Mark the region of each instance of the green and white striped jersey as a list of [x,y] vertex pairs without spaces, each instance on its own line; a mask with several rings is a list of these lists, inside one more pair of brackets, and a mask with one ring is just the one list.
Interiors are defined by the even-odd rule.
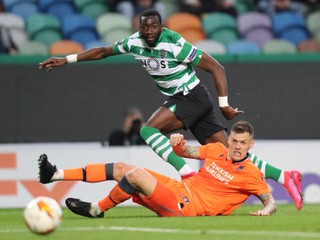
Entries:
[[200,81],[197,76],[193,66],[198,64],[202,55],[202,51],[198,49],[184,39],[181,35],[166,28],[164,28],[160,35],[157,43],[155,47],[149,47],[141,36],[139,32],[136,33],[114,44],[113,49],[116,54],[122,54],[129,53],[133,55],[141,64],[153,78],[159,89],[164,94],[170,96],[182,91],[186,94],[197,85]]

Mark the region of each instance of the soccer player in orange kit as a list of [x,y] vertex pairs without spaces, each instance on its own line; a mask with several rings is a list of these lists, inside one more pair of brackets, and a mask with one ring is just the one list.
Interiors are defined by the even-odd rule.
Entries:
[[93,218],[103,217],[105,211],[131,198],[136,202],[148,208],[161,216],[205,216],[228,215],[243,204],[250,195],[255,195],[262,201],[263,209],[249,213],[253,216],[268,216],[276,212],[277,205],[265,181],[264,175],[251,161],[248,157],[248,152],[254,145],[254,130],[251,124],[245,121],[239,121],[233,125],[228,139],[229,149],[220,143],[212,143],[202,146],[188,146],[182,134],[176,133],[171,135],[170,140],[177,155],[205,161],[197,174],[185,180],[179,181],[143,168],[132,166],[122,163],[93,164],[87,165],[85,169],[79,168],[62,170],[51,165],[44,153],[39,159],[39,170],[40,182],[47,183],[54,181],[76,181],[97,182],[113,180],[119,182],[110,192],[108,196],[95,203],[89,203],[73,198],[68,198],[65,203],[69,209],[79,215]]

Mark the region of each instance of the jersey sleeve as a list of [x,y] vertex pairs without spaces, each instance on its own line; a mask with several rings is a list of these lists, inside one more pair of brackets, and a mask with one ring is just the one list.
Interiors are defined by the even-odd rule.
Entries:
[[177,34],[178,39],[176,45],[179,46],[179,45],[182,46],[180,51],[176,58],[177,58],[178,61],[186,63],[193,63],[191,64],[196,65],[200,62],[202,55],[202,50],[198,49],[193,45],[184,39],[181,35]]
[[113,50],[116,55],[128,53],[129,51],[128,40],[129,42],[129,36],[128,38],[122,39],[122,40],[115,43],[114,42],[113,49]]
[[200,159],[204,160],[204,159],[208,158],[219,159],[226,159],[226,149],[223,144],[216,142],[218,143],[212,143],[204,145],[201,145],[199,149],[200,153]]

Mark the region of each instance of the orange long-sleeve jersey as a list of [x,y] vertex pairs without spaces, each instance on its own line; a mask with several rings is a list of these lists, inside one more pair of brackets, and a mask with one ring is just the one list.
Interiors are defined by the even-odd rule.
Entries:
[[200,147],[200,158],[204,160],[204,164],[196,175],[188,179],[183,181],[188,187],[192,195],[194,207],[198,216],[211,215],[228,215],[245,202],[247,198],[251,195],[257,196],[261,194],[271,193],[267,185],[263,174],[251,161],[249,158],[239,162],[232,162],[231,160],[227,160],[227,155],[228,149],[219,143],[213,143]]

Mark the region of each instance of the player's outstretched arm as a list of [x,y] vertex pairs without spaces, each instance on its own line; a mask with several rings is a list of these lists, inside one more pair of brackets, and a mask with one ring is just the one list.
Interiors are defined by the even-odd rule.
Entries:
[[262,194],[258,196],[262,203],[263,203],[264,207],[264,208],[255,212],[250,212],[250,215],[253,216],[269,216],[275,213],[277,208],[277,205],[271,193],[267,193],[269,194]]
[[183,135],[179,133],[175,133],[170,135],[170,142],[172,146],[175,153],[179,156],[183,157],[196,159],[200,159],[200,152],[199,147],[186,145],[186,140],[185,140]]
[[65,57],[53,57],[44,61],[40,63],[39,64],[39,69],[47,69],[49,72],[52,68],[56,67],[60,67],[63,66],[68,63],[73,63],[81,61],[97,60],[105,58],[111,56],[115,55],[112,44],[111,46],[94,48],[75,54],[68,55]]
[[204,52],[198,65],[199,69],[200,68],[203,70],[211,73],[213,77],[216,89],[218,96],[220,109],[226,119],[230,120],[234,118],[238,115],[244,113],[244,112],[230,106],[229,107],[228,98],[228,87],[227,80],[224,67],[217,61],[212,57]]

